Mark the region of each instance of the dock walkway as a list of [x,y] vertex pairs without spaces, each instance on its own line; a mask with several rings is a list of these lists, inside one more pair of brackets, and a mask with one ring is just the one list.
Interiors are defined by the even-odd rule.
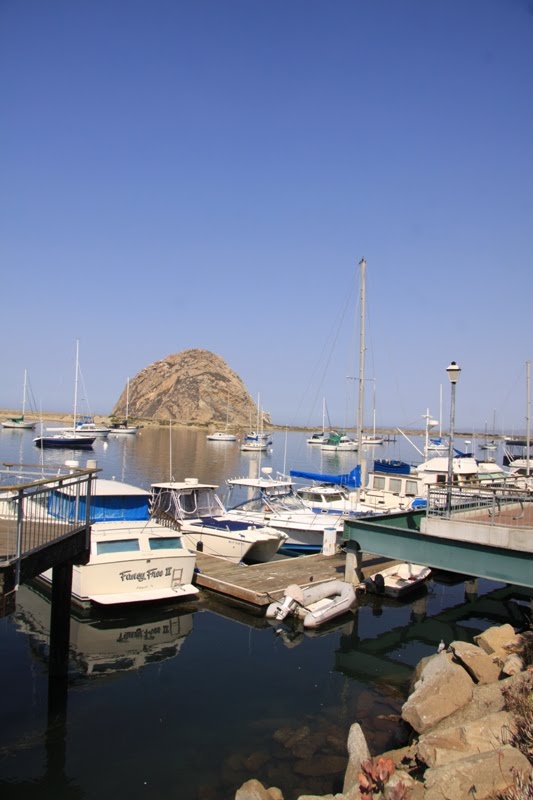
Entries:
[[[296,557],[278,558],[268,562],[246,566],[229,562],[223,559],[197,552],[196,572],[194,582],[200,588],[212,591],[231,600],[264,609],[274,600],[281,599],[287,586],[293,584],[304,586],[331,580],[344,580],[346,555],[343,551],[331,556],[315,554]],[[363,566],[366,577],[394,562],[381,557],[369,556],[363,559]]]

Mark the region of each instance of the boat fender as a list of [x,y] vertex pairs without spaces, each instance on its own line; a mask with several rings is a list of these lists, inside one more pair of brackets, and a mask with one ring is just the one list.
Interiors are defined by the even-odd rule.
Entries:
[[374,581],[372,578],[373,577],[369,577],[364,580],[364,585],[367,592],[374,593],[376,592],[376,589]]
[[385,588],[385,581],[383,577],[380,573],[377,573],[374,578],[375,590],[377,594],[384,594]]

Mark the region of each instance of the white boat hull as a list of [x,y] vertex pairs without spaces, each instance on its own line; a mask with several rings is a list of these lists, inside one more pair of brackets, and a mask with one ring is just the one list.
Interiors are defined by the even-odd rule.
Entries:
[[354,587],[350,584],[339,580],[332,580],[304,588],[295,584],[288,586],[282,599],[269,605],[265,617],[281,621],[289,615],[303,621],[304,628],[316,628],[332,619],[350,611],[356,605],[356,596]]
[[204,524],[201,520],[180,522],[179,528],[187,547],[192,550],[197,550],[206,554],[226,559],[234,563],[245,561],[263,562],[270,561],[278,551],[285,537],[280,531],[264,529],[256,529],[252,526],[246,526],[240,530],[232,530],[229,522],[227,528],[223,527],[216,529],[209,525]]
[[[94,603],[104,605],[144,602],[166,599],[175,599],[198,594],[198,589],[192,585],[197,554],[190,551],[179,533],[170,531],[156,523],[138,522],[93,523],[91,535],[91,555],[87,565],[73,567],[72,588],[72,601],[84,606]],[[52,580],[52,570],[42,573],[41,578],[48,582]],[[129,547],[133,549],[113,551],[113,548]]]
[[375,573],[371,578],[365,580],[364,585],[367,591],[371,593],[382,594],[396,599],[400,599],[420,588],[425,582],[431,573],[431,568],[421,565],[402,563]]

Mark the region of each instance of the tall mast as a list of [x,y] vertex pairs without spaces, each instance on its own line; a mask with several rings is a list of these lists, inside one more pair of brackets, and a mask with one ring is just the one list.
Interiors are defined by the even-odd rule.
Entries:
[[[365,355],[365,327],[366,273],[366,262],[364,258],[359,262],[360,272],[360,342],[359,365],[359,392],[357,442],[360,464],[362,464],[363,415],[364,411],[364,377]],[[363,484],[363,475],[361,475],[361,480]]]
[[74,404],[73,423],[74,432],[76,428],[77,414],[77,406],[78,384],[79,356],[79,340],[76,340],[76,353],[75,376]]
[[526,429],[526,474],[529,478],[530,472],[530,443],[531,439],[530,432],[531,404],[531,361],[526,361],[527,375],[527,406]]
[[25,407],[26,403],[27,381],[27,371],[25,368],[24,373],[23,395],[22,406],[22,416],[24,419]]

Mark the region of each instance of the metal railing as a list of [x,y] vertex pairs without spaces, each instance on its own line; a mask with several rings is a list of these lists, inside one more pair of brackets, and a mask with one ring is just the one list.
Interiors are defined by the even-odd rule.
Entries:
[[[0,564],[17,561],[35,551],[85,527],[89,528],[90,513],[91,482],[97,468],[86,469],[63,467],[53,468],[19,464],[4,464],[0,471]],[[73,504],[80,513],[61,513],[63,505],[57,501],[66,494],[70,498],[69,509]]]
[[451,504],[451,516],[455,519],[459,518],[491,525],[502,525],[519,528],[533,527],[533,492],[526,487],[518,487],[504,483],[497,485],[482,484],[460,487],[454,484],[450,490],[446,483],[429,486],[427,516],[447,516]]

